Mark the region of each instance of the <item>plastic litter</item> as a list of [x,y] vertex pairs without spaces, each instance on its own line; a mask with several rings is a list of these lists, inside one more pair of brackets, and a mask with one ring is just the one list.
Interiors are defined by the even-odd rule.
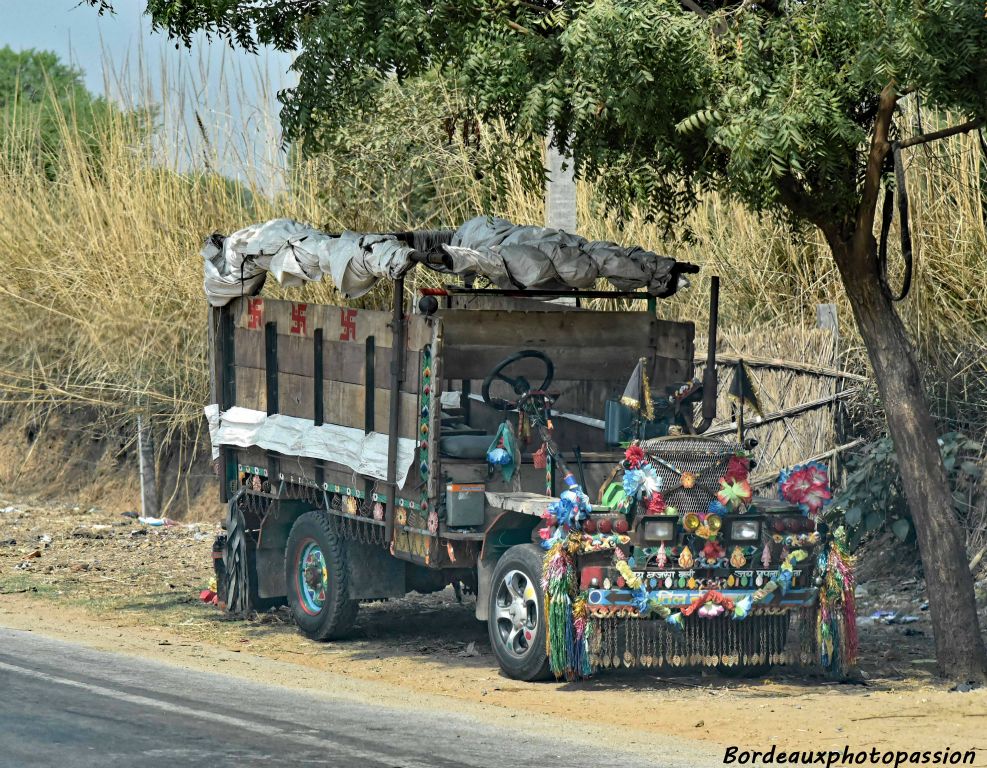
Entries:
[[165,517],[164,518],[148,517],[138,517],[138,522],[147,525],[155,527],[168,526],[175,525],[175,521]]
[[870,619],[877,621],[885,620],[893,618],[896,614],[896,612],[891,610],[879,610],[870,615]]

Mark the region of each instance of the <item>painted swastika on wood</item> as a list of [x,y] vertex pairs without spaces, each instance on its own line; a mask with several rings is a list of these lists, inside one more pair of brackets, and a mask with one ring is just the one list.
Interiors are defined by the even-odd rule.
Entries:
[[263,324],[264,307],[262,298],[249,298],[247,301],[247,307],[248,321],[247,328],[255,330],[260,329]]
[[291,323],[290,332],[293,334],[302,335],[306,335],[306,318],[307,304],[303,303],[292,303],[291,308]]
[[356,323],[357,309],[340,308],[340,318],[341,332],[339,337],[341,341],[355,340],[357,332]]

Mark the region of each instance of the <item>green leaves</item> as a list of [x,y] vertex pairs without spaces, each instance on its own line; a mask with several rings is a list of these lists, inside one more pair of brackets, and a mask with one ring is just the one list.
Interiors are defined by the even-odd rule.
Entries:
[[[904,494],[897,456],[890,438],[884,437],[872,443],[862,452],[848,458],[845,487],[834,500],[834,509],[842,510],[843,520],[853,532],[853,539],[856,543],[864,533],[874,533],[886,527],[902,542],[910,541],[913,537],[911,518]],[[942,510],[941,514],[952,515],[955,520],[962,521],[977,506],[978,494],[986,492],[977,485],[983,473],[982,467],[987,446],[958,432],[950,432],[939,438],[940,449],[953,493],[953,509]]]
[[[464,93],[468,109],[485,121],[503,120],[514,137],[544,135],[550,125],[557,139],[574,154],[578,174],[597,180],[607,206],[621,214],[634,207],[671,226],[693,205],[700,191],[721,190],[755,210],[777,209],[816,223],[851,220],[858,201],[865,154],[879,92],[890,81],[920,92],[926,106],[958,110],[968,116],[987,115],[987,32],[981,0],[821,0],[811,3],[749,4],[731,0],[706,17],[689,10],[676,0],[229,0],[148,0],[147,8],[155,26],[186,42],[199,30],[252,51],[262,44],[300,52],[293,66],[299,85],[280,94],[286,138],[317,151],[326,137],[357,114],[369,114],[390,78],[406,81],[436,70]],[[101,11],[109,7],[107,0],[86,0]]]

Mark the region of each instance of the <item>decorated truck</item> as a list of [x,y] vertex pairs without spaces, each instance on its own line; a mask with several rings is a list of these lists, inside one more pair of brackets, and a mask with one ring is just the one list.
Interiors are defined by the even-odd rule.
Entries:
[[[207,239],[204,254],[214,404],[206,407],[226,512],[225,532],[213,547],[220,601],[234,615],[287,603],[302,633],[315,640],[342,638],[352,628],[360,603],[453,587],[476,595],[476,618],[487,622],[491,647],[504,673],[516,679],[575,678],[616,666],[715,667],[727,674],[759,674],[772,664],[820,664],[839,674],[854,663],[853,579],[840,530],[829,532],[819,515],[829,493],[825,467],[813,463],[784,473],[777,493],[760,499],[751,492],[749,444],[702,437],[715,417],[718,279],[711,279],[709,341],[702,381],[694,377],[694,324],[663,319],[659,304],[685,286],[697,268],[651,252],[481,216],[456,230],[375,234],[330,234],[283,219]],[[258,294],[270,274],[289,289],[329,276],[341,297],[354,301],[375,290],[389,295],[390,311],[272,299]],[[594,310],[594,301],[622,309]]]

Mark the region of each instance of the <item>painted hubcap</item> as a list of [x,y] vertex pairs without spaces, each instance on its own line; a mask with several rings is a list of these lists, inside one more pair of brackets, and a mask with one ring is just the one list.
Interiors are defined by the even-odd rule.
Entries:
[[498,587],[494,620],[496,621],[497,636],[506,650],[516,657],[523,657],[532,649],[539,624],[539,603],[536,590],[528,576],[521,571],[513,570],[506,574]]
[[318,614],[325,604],[328,581],[328,573],[324,555],[318,543],[313,540],[309,540],[302,546],[297,568],[298,592],[303,610],[310,615]]

